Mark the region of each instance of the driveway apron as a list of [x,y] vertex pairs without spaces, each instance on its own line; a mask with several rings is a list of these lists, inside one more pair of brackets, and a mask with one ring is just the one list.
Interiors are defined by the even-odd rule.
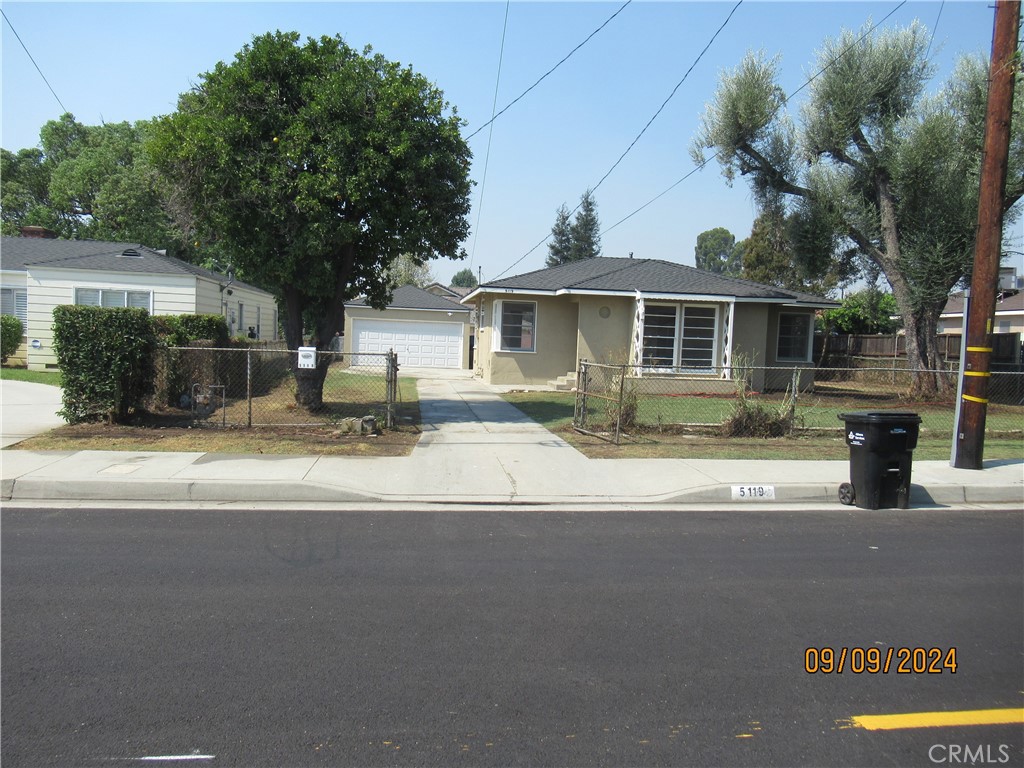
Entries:
[[505,500],[554,494],[560,496],[567,494],[565,479],[580,471],[588,460],[563,440],[530,419],[483,384],[473,379],[422,378],[417,381],[423,434],[411,457],[423,489],[428,486],[450,496],[499,495]]

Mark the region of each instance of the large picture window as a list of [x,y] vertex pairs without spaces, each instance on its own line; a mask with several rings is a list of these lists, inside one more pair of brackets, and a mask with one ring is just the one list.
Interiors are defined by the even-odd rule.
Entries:
[[683,368],[695,372],[713,372],[716,364],[717,334],[717,308],[713,306],[647,304],[644,311],[643,332],[643,365],[650,368]]
[[497,336],[500,344],[499,351],[522,352],[534,352],[536,341],[535,325],[536,317],[536,304],[532,302],[521,302],[499,301],[498,320],[499,325]]
[[777,360],[793,362],[809,362],[811,358],[812,316],[806,313],[781,313],[779,319],[779,330],[777,348]]
[[152,293],[148,291],[134,291],[109,289],[77,288],[75,292],[75,304],[79,305],[108,307],[113,308],[141,308],[152,312],[151,299]]

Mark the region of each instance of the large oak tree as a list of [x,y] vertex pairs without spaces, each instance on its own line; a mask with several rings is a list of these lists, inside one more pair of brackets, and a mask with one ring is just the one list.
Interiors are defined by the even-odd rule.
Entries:
[[[400,254],[412,254],[420,262],[439,257],[458,257],[468,230],[470,151],[460,132],[461,122],[438,88],[413,70],[367,50],[356,52],[339,37],[310,38],[302,45],[298,34],[278,32],[257,37],[229,63],[219,62],[193,89],[180,97],[177,112],[157,121],[150,150],[155,163],[173,178],[191,205],[198,230],[217,241],[247,278],[275,292],[284,309],[286,341],[292,350],[305,343],[303,317],[311,322],[313,344],[325,350],[343,322],[343,302],[361,293],[375,309],[385,307],[390,297],[389,267]],[[312,371],[296,370],[298,404],[308,408],[320,407],[327,362]]]
[[[915,376],[914,393],[927,396],[949,387],[949,379],[936,371],[943,367],[936,342],[937,321],[950,289],[968,278],[972,269],[988,71],[983,61],[965,58],[939,93],[930,97],[924,92],[932,71],[927,59],[928,33],[917,23],[906,29],[871,33],[845,31],[822,47],[798,122],[787,113],[787,97],[777,82],[777,62],[761,54],[749,53],[736,70],[724,75],[692,146],[695,159],[703,163],[705,149],[713,149],[729,182],[738,174],[747,175],[761,208],[788,212],[795,258],[810,263],[825,258],[840,262],[854,256],[886,276],[904,323],[910,367],[922,372]],[[1020,210],[1011,208],[1024,192],[1024,100],[1017,94],[1005,204],[1007,226],[1016,220]]]

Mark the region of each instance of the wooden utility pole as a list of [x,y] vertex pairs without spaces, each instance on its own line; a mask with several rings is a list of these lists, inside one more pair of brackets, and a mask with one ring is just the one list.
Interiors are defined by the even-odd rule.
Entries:
[[996,0],[984,144],[980,182],[979,209],[970,305],[967,321],[966,359],[964,363],[958,434],[953,435],[956,445],[954,466],[959,468],[982,469],[987,400],[992,346],[992,326],[998,282],[1005,189],[1015,75],[1020,65],[1016,57],[1021,5],[1020,0]]

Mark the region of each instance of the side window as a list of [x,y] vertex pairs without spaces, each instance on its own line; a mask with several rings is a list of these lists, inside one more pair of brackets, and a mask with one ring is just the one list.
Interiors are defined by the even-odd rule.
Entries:
[[806,362],[810,361],[811,349],[811,327],[812,319],[811,315],[804,313],[781,313],[779,317],[779,328],[777,348],[777,357],[778,361]]
[[23,336],[26,332],[27,324],[27,289],[11,288],[2,288],[0,291],[0,313],[17,317],[22,325],[22,330]]
[[501,301],[499,311],[499,327],[497,336],[500,343],[499,349],[503,351],[524,352],[535,352],[536,336],[535,329],[536,311],[536,304],[532,302],[523,302]]

